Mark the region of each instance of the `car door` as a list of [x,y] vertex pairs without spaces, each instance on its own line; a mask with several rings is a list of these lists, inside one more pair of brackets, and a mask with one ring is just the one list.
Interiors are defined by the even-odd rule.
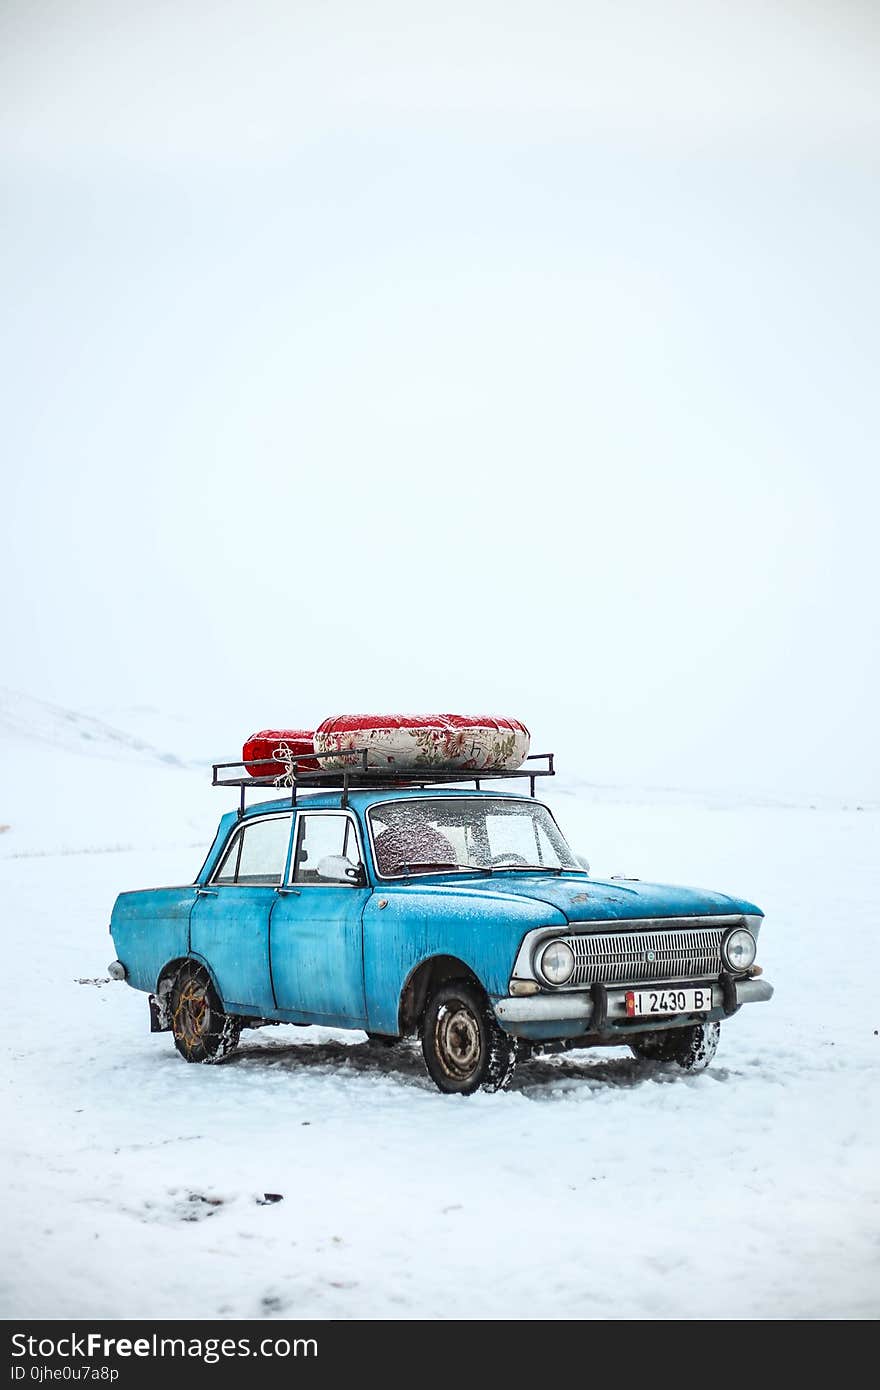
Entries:
[[306,1015],[317,1021],[363,1026],[366,1021],[364,990],[362,914],[371,890],[364,885],[363,858],[356,818],[348,811],[299,811],[287,885],[280,892],[271,917],[271,965],[277,1008]]
[[292,811],[244,819],[233,832],[208,883],[199,886],[190,921],[190,949],[208,963],[225,1006],[262,1015],[271,1013],[274,1007],[269,956],[269,920],[285,872],[293,817]]

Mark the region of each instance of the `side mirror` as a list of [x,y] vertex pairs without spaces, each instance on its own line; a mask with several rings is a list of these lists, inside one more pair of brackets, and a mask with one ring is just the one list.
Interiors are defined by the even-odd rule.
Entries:
[[590,862],[585,856],[577,854],[575,857],[577,861],[581,866],[584,871],[588,874],[590,873]]
[[327,855],[318,862],[316,869],[316,873],[319,878],[352,886],[357,886],[365,883],[365,875],[362,865],[353,865],[348,858],[342,855]]

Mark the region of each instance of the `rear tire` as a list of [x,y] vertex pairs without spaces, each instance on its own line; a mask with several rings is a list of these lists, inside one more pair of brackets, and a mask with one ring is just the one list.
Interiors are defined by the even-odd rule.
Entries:
[[702,1071],[710,1064],[716,1052],[720,1036],[720,1022],[708,1022],[687,1027],[667,1030],[646,1036],[630,1043],[631,1050],[637,1059],[673,1064],[683,1071],[693,1073]]
[[517,1041],[501,1029],[483,991],[468,981],[445,983],[429,998],[422,1025],[422,1048],[427,1070],[438,1089],[447,1094],[471,1095],[480,1088],[492,1092],[506,1088],[512,1078],[517,1058]]
[[242,1025],[240,1019],[225,1013],[207,971],[195,962],[186,962],[176,976],[169,995],[169,1010],[175,1047],[184,1060],[191,1063],[211,1063],[220,1061],[231,1053],[238,1044]]

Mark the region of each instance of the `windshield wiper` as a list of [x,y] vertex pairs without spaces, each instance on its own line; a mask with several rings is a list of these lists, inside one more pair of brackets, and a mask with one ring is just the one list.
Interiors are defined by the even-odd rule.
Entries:
[[425,869],[438,874],[466,870],[488,874],[492,874],[494,868],[474,864],[454,862],[444,863],[440,861],[414,861],[400,866],[405,876],[409,876],[411,869]]
[[561,875],[565,873],[584,873],[584,869],[566,866],[506,864],[493,866],[493,871],[513,871]]
[[494,871],[493,866],[487,866],[465,862],[459,862],[454,866],[456,869],[477,872],[491,875]]
[[561,867],[555,867],[543,865],[511,864],[502,864],[493,866],[493,871],[509,871],[535,873],[534,872],[560,874],[564,871]]
[[401,876],[410,876],[412,870],[422,869],[438,874],[461,871],[476,872],[490,876],[497,872],[517,872],[551,874],[560,875],[564,873],[584,873],[583,869],[563,866],[532,865],[522,864],[481,865],[468,862],[414,861],[400,865]]

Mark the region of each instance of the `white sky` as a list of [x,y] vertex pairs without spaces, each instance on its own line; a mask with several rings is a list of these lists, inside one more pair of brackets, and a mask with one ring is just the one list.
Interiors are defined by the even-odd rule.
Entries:
[[270,723],[305,723],[342,710],[445,709],[516,714],[594,780],[880,796],[876,715],[880,685],[877,612],[880,23],[868,3],[389,3],[114,3],[3,0],[0,6],[0,122],[3,445],[1,681],[80,708],[205,709],[230,740]]

